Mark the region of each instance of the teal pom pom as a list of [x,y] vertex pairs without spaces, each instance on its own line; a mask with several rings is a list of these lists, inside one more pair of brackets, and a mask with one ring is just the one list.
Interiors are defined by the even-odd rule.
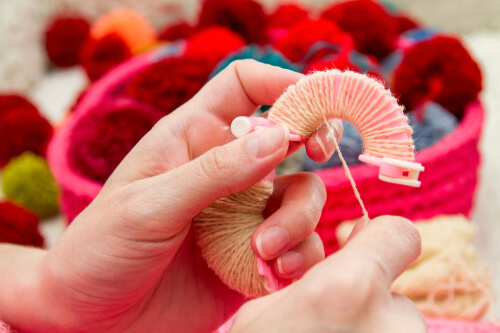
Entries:
[[[257,45],[252,44],[230,55],[222,60],[215,68],[210,75],[210,79],[217,75],[234,61],[244,59],[253,59],[263,63],[298,72],[300,67],[290,62],[278,51],[269,46],[262,48]],[[271,106],[262,106],[259,111],[262,113],[268,110]]]
[[12,159],[2,171],[3,181],[3,192],[7,198],[31,211],[41,218],[45,218],[53,216],[58,213],[58,188],[47,163],[45,159],[30,152],[26,152],[20,156]]
[[268,64],[298,72],[299,70],[298,66],[286,60],[284,56],[279,52],[269,46],[262,48],[254,44],[246,47],[236,52],[231,54],[225,58],[215,67],[214,71],[210,74],[210,78],[212,78],[228,66],[231,62],[242,59],[253,59],[263,63]]

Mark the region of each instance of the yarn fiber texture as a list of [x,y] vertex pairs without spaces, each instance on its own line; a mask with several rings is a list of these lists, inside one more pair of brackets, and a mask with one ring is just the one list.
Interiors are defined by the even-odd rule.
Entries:
[[194,228],[197,242],[208,265],[221,279],[225,284],[249,297],[256,297],[269,294],[271,291],[265,278],[258,274],[256,263],[257,258],[251,247],[251,238],[254,231],[264,220],[263,212],[267,204],[267,200],[273,191],[272,181],[261,181],[248,189],[218,200],[197,216],[193,221]]
[[45,159],[30,152],[27,152],[22,155],[11,160],[7,166],[2,170],[3,178],[2,188],[4,193],[7,198],[31,211],[41,218],[46,218],[51,217],[57,214],[59,210],[58,205],[58,195],[59,191],[48,165]]
[[359,131],[363,140],[365,153],[373,156],[388,157],[410,161],[414,160],[414,146],[411,138],[412,130],[408,125],[408,119],[394,97],[378,82],[366,76],[349,71],[343,72],[336,70],[317,72],[301,80],[297,84],[287,88],[286,93],[276,101],[269,113],[269,119],[275,122],[283,122],[289,127],[290,131],[304,138],[308,138],[328,119],[339,118],[351,122]]

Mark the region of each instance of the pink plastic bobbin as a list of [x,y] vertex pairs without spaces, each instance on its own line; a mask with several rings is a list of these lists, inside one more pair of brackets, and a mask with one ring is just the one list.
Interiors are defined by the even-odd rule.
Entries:
[[[231,130],[234,136],[238,138],[242,137],[254,131],[275,125],[276,123],[267,119],[263,117],[249,117],[241,116],[234,119],[231,125]],[[306,142],[303,138],[296,134],[290,133],[289,137],[289,141]]]
[[268,284],[272,291],[278,291],[286,287],[287,283],[282,279],[275,275],[269,263],[258,257],[257,258],[257,267],[259,275],[263,276],[266,280]]
[[422,172],[426,169],[419,163],[415,163],[386,157],[382,158],[365,154],[359,155],[359,160],[365,163],[381,167],[380,168],[379,173],[379,179],[386,182],[398,184],[415,187],[420,187],[421,183],[418,179],[420,172]]

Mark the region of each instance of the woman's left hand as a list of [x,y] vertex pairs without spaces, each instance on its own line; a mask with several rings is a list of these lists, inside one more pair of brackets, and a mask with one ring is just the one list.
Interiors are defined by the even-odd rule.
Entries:
[[[287,129],[283,124],[260,130],[235,140],[229,129],[232,120],[239,115],[250,115],[262,104],[273,104],[289,85],[296,83],[303,75],[253,61],[237,61],[212,80],[190,101],[158,122],[126,157],[111,176],[96,199],[75,219],[55,246],[47,252],[36,251],[36,259],[28,260],[36,274],[26,274],[23,287],[31,296],[28,302],[21,302],[16,291],[0,299],[0,306],[17,303],[25,305],[22,310],[15,306],[2,313],[7,322],[18,328],[33,331],[75,331],[208,332],[218,327],[246,300],[243,296],[225,286],[207,266],[196,245],[191,230],[191,219],[217,199],[246,189],[272,171],[297,145],[289,146]],[[275,273],[284,278],[298,278],[309,268],[324,258],[324,250],[318,235],[314,233],[326,196],[324,186],[317,176],[306,173],[277,178],[268,209],[271,214],[254,233],[251,246],[262,259],[273,260]],[[333,139],[324,127],[306,143],[309,156],[323,162],[333,154]],[[341,125],[336,124],[336,135],[341,135]],[[14,280],[8,286],[18,287]]]

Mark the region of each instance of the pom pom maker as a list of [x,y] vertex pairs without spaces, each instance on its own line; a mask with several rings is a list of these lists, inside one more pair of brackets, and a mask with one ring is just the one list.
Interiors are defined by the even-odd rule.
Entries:
[[263,276],[266,280],[269,286],[272,291],[277,291],[283,289],[287,284],[280,278],[275,275],[272,271],[272,269],[269,263],[258,257],[257,258],[257,268],[259,275]]
[[[254,131],[275,125],[276,123],[267,119],[263,117],[249,117],[239,116],[233,120],[231,126],[231,130],[233,135],[238,138],[242,137]],[[289,137],[289,141],[293,141],[306,142],[303,138],[296,134],[290,133]]]
[[[418,179],[420,172],[422,172],[426,169],[420,164],[386,157],[382,158],[365,154],[359,155],[359,160],[368,164],[380,167],[379,175],[379,179],[386,182],[415,187],[420,187],[421,183]],[[238,138],[242,137],[256,130],[275,125],[276,123],[265,118],[261,117],[247,117],[241,116],[234,119],[231,125],[231,130],[234,136]],[[290,141],[306,142],[303,138],[296,134],[290,132]]]
[[426,169],[419,163],[415,163],[386,157],[381,158],[369,155],[363,154],[359,156],[359,160],[365,163],[380,167],[379,174],[379,179],[386,182],[398,184],[415,187],[420,187],[421,183],[418,179],[420,173]]

